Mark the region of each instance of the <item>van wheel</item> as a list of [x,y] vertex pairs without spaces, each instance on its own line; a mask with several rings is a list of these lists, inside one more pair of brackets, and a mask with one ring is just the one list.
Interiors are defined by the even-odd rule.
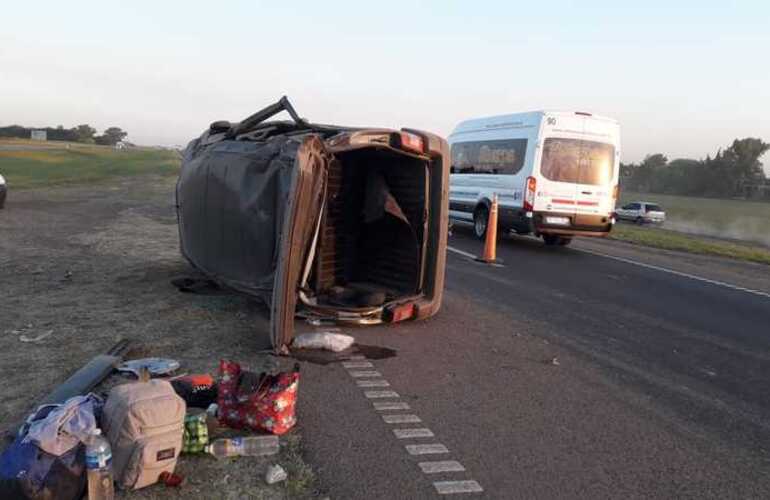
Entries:
[[476,237],[483,240],[486,236],[489,213],[488,209],[484,206],[479,206],[474,212],[474,233]]
[[567,246],[571,243],[572,239],[573,238],[567,237],[559,237],[559,240],[557,244],[560,246]]
[[548,246],[554,246],[558,244],[559,244],[560,237],[556,235],[546,234],[544,234],[543,237],[544,244]]

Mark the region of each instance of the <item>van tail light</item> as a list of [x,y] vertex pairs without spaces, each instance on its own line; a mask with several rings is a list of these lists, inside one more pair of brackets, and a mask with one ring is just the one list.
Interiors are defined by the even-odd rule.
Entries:
[[405,320],[410,319],[414,316],[415,311],[415,307],[413,303],[408,303],[385,309],[385,321],[393,323]]
[[613,200],[616,201],[619,199],[620,190],[620,186],[619,185],[615,185],[613,189]]
[[526,180],[525,196],[523,202],[523,207],[525,211],[529,212],[533,211],[534,207],[536,189],[537,185],[535,177],[528,177]]
[[422,137],[416,134],[408,132],[400,132],[400,136],[401,148],[407,150],[415,152],[422,154],[424,151],[424,142]]

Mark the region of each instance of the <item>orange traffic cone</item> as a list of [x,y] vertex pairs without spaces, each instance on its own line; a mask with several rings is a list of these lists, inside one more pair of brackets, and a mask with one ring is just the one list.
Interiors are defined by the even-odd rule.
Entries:
[[483,255],[475,260],[489,264],[494,263],[499,263],[496,257],[497,227],[498,223],[498,204],[497,195],[494,194],[489,213],[486,231],[486,235]]

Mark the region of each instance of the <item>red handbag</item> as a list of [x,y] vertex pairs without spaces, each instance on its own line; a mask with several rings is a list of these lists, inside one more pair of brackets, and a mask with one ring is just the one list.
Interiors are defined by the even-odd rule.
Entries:
[[284,434],[296,424],[296,404],[299,376],[299,364],[295,364],[294,370],[290,372],[282,372],[275,375],[264,373],[258,375],[247,371],[242,371],[239,364],[221,359],[219,370],[218,402],[220,423],[232,428],[239,429],[245,428],[264,431],[278,435]]

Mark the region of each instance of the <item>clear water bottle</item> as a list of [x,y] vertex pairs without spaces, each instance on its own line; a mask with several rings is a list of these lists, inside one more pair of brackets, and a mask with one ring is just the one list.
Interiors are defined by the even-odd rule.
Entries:
[[217,439],[207,446],[205,451],[210,454],[218,458],[232,457],[237,456],[264,456],[276,454],[279,450],[279,440],[277,436],[251,436],[226,439]]
[[88,487],[88,500],[114,500],[114,485],[113,480],[111,448],[109,442],[101,434],[101,429],[95,429],[89,437],[86,443],[86,463]]

